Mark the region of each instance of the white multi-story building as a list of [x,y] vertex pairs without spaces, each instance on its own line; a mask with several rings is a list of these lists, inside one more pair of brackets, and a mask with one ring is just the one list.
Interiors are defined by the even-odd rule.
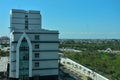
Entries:
[[22,80],[58,80],[59,69],[58,60],[58,46],[59,44],[58,33],[59,35],[58,31],[48,30],[42,29],[41,26],[41,16],[40,11],[28,10],[27,12],[26,10],[12,9],[10,12],[10,24],[11,28],[10,35],[10,69],[9,76],[11,80],[17,79]]

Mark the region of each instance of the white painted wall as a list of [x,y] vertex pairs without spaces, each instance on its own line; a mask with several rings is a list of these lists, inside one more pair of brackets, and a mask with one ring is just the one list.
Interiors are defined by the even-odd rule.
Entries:
[[12,62],[12,66],[13,65],[11,68],[12,71],[16,69],[16,62]]
[[11,47],[10,48],[11,51],[16,51],[16,49],[17,43],[12,43]]
[[[33,61],[32,66],[33,69],[37,69],[50,68],[58,68],[58,60],[51,60],[47,61]],[[39,67],[35,67],[35,62],[39,62],[40,66],[39,64]]]
[[31,13],[33,14],[29,13],[28,16],[28,18],[38,18],[36,19],[40,18],[39,19],[41,18],[40,14],[35,14]]
[[50,61],[51,60],[47,61],[41,61],[40,64],[40,68],[58,68],[58,60]]
[[[28,34],[28,36],[31,40],[32,41],[36,40],[35,39],[35,35],[39,35],[37,34]],[[32,25],[28,26],[31,28],[32,31],[33,26]],[[36,24],[36,26],[37,26],[37,25]]]
[[[24,24],[25,24],[25,16],[27,13],[24,10],[23,11],[22,10],[21,11],[17,11],[17,10],[15,11],[14,9],[13,14],[11,16],[12,19],[11,19],[11,27],[15,27],[15,29],[25,29],[25,25]],[[38,11],[37,12],[32,11],[32,13],[28,13],[28,25],[29,25],[28,27],[29,27],[29,29],[41,29],[41,15],[40,15],[40,12]],[[29,25],[29,24],[39,24],[39,26],[33,25],[31,26],[31,25]],[[22,23],[22,24],[12,24],[12,23]],[[20,12],[20,13],[19,12]],[[36,13],[37,13],[37,14]],[[30,27],[29,26],[30,26]],[[36,28],[35,28],[36,27]]]
[[40,24],[40,19],[28,19],[28,23],[31,24]]
[[11,59],[12,61],[16,60],[16,53],[11,53]]
[[[39,35],[40,37],[40,41],[58,41],[59,39],[58,40],[58,35],[56,34],[28,34],[28,35],[32,42],[33,40],[34,42],[35,38],[34,39],[35,35]],[[40,25],[35,25],[35,27],[32,26],[34,25],[29,25],[29,26],[31,29],[39,26]]]
[[22,34],[14,34],[14,41],[18,41],[20,38]]
[[[33,25],[29,24],[28,23],[29,30],[40,30],[40,25],[39,25],[31,24]],[[30,35],[31,35],[31,34],[30,33]],[[33,37],[33,39],[34,39],[34,38]]]
[[22,19],[20,18],[21,19],[17,18],[13,18],[12,21],[12,23],[25,23],[25,19],[23,17]]
[[43,41],[58,41],[58,35],[56,34],[41,34],[40,36],[40,40]]
[[33,76],[38,75],[42,76],[47,75],[58,75],[58,69],[55,69],[51,70],[33,70]]
[[[58,52],[39,52],[39,54],[40,54],[38,59],[58,59],[58,55],[59,57]],[[37,52],[33,52],[33,56],[32,54],[33,59],[35,59],[35,53]]]
[[[58,43],[32,43],[33,48],[32,46],[33,50],[58,50]],[[39,44],[39,49],[35,49],[35,44]]]
[[15,78],[16,74],[16,72],[10,72],[10,77],[11,77]]
[[24,18],[25,16],[25,14],[23,13],[14,12],[12,15],[12,17]]
[[15,29],[20,30],[23,29],[21,30],[25,29],[25,24],[13,24],[11,26]]
[[40,50],[58,50],[58,43],[40,43]]

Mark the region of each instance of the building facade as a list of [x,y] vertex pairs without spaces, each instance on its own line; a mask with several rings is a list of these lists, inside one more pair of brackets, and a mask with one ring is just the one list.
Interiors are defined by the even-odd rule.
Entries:
[[58,60],[58,45],[59,47],[58,31],[48,30],[42,29],[41,26],[41,16],[40,11],[28,10],[29,11],[24,10],[12,9],[10,12],[10,50],[10,71],[9,76],[11,80],[13,79],[26,80],[58,80],[59,69]]

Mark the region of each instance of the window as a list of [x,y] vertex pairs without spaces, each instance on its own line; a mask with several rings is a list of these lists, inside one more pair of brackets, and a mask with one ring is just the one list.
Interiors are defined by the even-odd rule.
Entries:
[[28,29],[28,21],[25,21],[25,29]]
[[25,29],[28,29],[28,23],[25,23]]
[[28,24],[28,21],[26,19],[25,24]]
[[39,67],[39,62],[35,62],[35,67]]
[[39,35],[35,35],[35,40],[39,40]]
[[28,55],[24,55],[26,56],[23,56],[23,60],[29,60],[29,59]]
[[25,25],[25,29],[28,29],[28,25]]
[[35,58],[39,58],[39,53],[35,53]]
[[25,29],[28,29],[28,15],[25,15]]
[[35,44],[35,49],[39,49],[39,44]]
[[27,42],[27,40],[25,38],[21,41],[23,42]]
[[22,46],[24,47],[20,47],[20,51],[28,51],[30,49],[28,47]]
[[25,15],[26,19],[28,16],[29,15]]

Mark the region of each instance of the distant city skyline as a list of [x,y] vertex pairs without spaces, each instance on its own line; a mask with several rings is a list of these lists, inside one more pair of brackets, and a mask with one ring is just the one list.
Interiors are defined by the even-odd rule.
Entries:
[[10,17],[9,13],[11,9],[18,9],[33,10],[37,10],[41,11],[42,17],[42,27],[48,29],[55,30],[59,30],[60,35],[59,38],[62,39],[120,39],[120,4],[120,0],[35,0],[27,0],[23,1],[19,0],[0,0],[0,12],[1,10],[0,17],[0,37],[3,36],[9,36],[10,32],[9,28],[7,27],[10,27]]

